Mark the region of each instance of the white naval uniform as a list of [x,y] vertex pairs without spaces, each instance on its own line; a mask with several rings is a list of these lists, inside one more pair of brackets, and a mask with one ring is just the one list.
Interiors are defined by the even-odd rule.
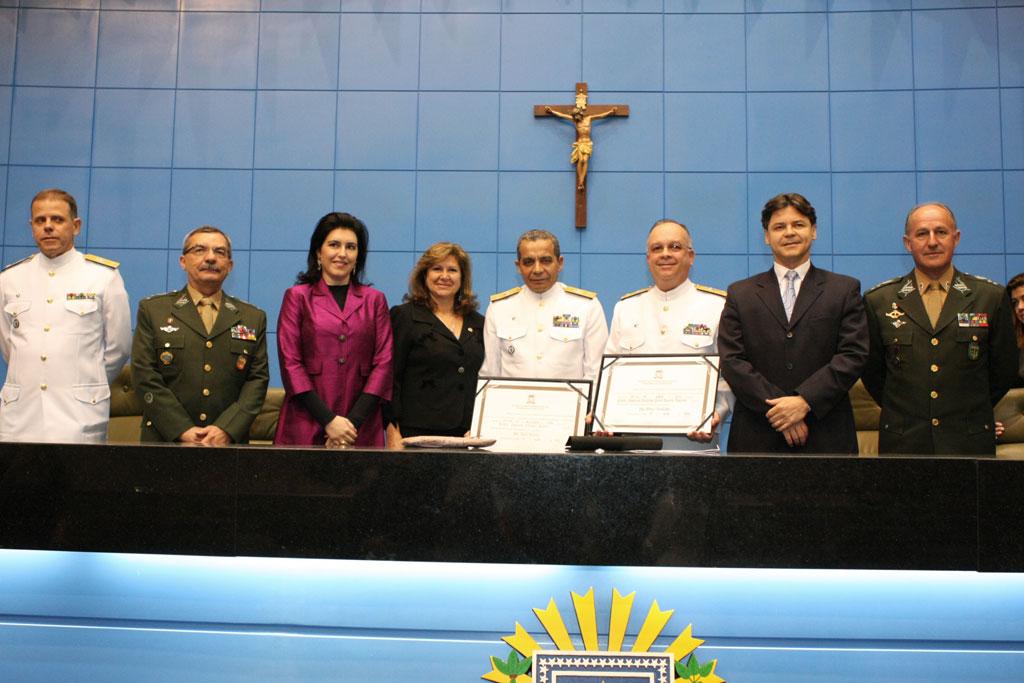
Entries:
[[114,262],[101,259],[95,263],[73,248],[52,260],[39,252],[5,269],[0,275],[0,350],[8,364],[6,379],[0,391],[0,441],[73,442],[105,442],[110,406],[110,383],[128,359],[131,341],[131,321],[126,289]]
[[500,377],[596,380],[608,334],[604,311],[595,294],[557,282],[545,292],[538,294],[524,286],[492,296],[485,318],[485,358],[480,376]]
[[[610,333],[605,352],[611,354],[675,354],[684,353],[717,354],[717,341],[719,321],[725,302],[724,292],[696,286],[688,279],[679,286],[666,292],[654,287],[624,296],[615,306]],[[719,379],[716,410],[723,422],[730,413],[735,400],[727,382]],[[689,443],[702,449],[714,448],[718,437],[710,444]]]

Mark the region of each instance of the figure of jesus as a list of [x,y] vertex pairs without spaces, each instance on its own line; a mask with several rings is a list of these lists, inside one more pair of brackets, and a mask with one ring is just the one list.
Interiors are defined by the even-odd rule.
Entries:
[[585,182],[588,169],[589,159],[593,152],[593,142],[590,136],[592,121],[614,115],[617,110],[615,106],[602,113],[589,115],[585,114],[587,106],[587,95],[581,91],[577,93],[572,115],[562,113],[549,106],[545,106],[545,113],[573,122],[576,129],[576,141],[573,143],[570,160],[576,166],[577,190],[582,191],[585,186]]

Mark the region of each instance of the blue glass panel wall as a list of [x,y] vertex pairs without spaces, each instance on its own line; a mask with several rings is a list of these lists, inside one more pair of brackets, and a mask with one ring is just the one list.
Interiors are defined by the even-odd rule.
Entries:
[[[476,286],[482,298],[517,282],[511,259],[518,233],[538,226],[558,234],[567,260],[564,279],[598,292],[609,316],[617,297],[649,282],[642,257],[645,231],[658,217],[674,216],[691,226],[698,255],[692,279],[721,288],[768,265],[757,216],[764,200],[778,191],[802,191],[820,211],[817,263],[861,277],[865,287],[911,267],[900,240],[902,217],[915,202],[937,199],[951,203],[961,220],[963,265],[1002,282],[1024,267],[1024,3],[1008,0],[378,0],[0,0],[0,262],[9,263],[32,251],[27,221],[29,197],[42,186],[63,186],[76,195],[86,223],[79,247],[120,260],[132,301],[183,284],[176,258],[182,235],[200,223],[213,223],[230,232],[239,254],[227,288],[276,314],[283,290],[299,269],[315,218],[332,209],[349,210],[366,219],[372,234],[368,273],[393,303],[401,299],[408,269],[423,248],[439,238],[462,242],[477,260]],[[593,102],[628,103],[632,115],[595,123],[587,230],[573,228],[572,126],[531,115],[534,103],[571,103],[575,81],[588,81]]]

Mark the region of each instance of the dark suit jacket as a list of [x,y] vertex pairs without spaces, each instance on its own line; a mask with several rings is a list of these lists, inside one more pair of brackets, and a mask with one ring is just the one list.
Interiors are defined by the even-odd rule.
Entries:
[[1004,287],[988,280],[957,271],[934,329],[931,325],[913,273],[879,284],[864,295],[869,321],[871,352],[863,375],[865,386],[882,408],[879,435],[880,453],[950,454],[995,454],[993,407],[1015,382],[1018,370],[1018,355],[1009,299]]
[[[313,389],[336,415],[346,416],[361,393],[373,394],[385,401],[390,400],[392,388],[392,334],[386,299],[382,292],[365,285],[350,285],[346,298],[344,310],[340,310],[323,279],[313,284],[300,284],[286,290],[278,319],[277,336],[280,370],[286,393],[275,437],[275,444],[323,445],[325,436],[324,428],[294,396]],[[381,409],[376,409],[359,428],[355,446],[383,448],[385,439]]]
[[[737,397],[728,444],[728,452],[761,452],[856,453],[858,449],[854,421],[848,391],[859,377],[868,355],[868,328],[858,280],[811,266],[799,291],[791,320],[787,322],[774,269],[730,285],[719,329],[718,345],[723,375]],[[783,435],[773,429],[765,416],[769,406],[765,399],[800,394],[812,408],[805,419],[809,429],[808,442],[801,448],[789,448]]]
[[263,404],[269,379],[269,369],[266,345],[266,317],[264,311],[225,293],[212,331],[208,333],[186,289],[146,298],[139,303],[132,350],[133,381],[143,404],[141,441],[175,441],[183,432],[194,426],[215,425],[227,432],[235,443],[247,443],[249,430]]
[[425,305],[405,303],[390,309],[394,338],[394,370],[395,382],[391,417],[398,425],[403,436],[430,435],[461,436],[470,428],[478,374],[484,358],[483,333],[484,317],[476,311],[465,316],[459,340]]

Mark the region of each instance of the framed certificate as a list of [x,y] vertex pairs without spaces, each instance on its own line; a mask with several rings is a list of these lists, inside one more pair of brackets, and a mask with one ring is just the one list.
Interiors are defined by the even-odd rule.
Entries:
[[514,379],[480,377],[478,381],[470,436],[495,440],[494,450],[540,452],[563,452],[568,437],[585,434],[585,417],[588,413],[592,386],[590,381],[578,380]]
[[693,431],[706,431],[710,428],[715,406],[719,374],[719,357],[715,355],[672,355],[607,355],[603,357],[595,400],[594,428],[619,433],[686,434]]

